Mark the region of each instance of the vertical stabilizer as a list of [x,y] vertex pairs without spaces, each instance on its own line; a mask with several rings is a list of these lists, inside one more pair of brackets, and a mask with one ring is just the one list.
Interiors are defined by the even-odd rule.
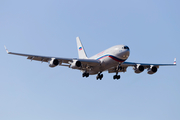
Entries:
[[79,37],[76,37],[77,45],[78,52],[79,58],[83,59],[87,59],[87,57],[84,49]]

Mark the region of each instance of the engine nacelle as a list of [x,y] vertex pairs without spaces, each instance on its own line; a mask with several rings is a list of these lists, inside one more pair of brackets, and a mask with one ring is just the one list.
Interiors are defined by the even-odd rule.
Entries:
[[80,66],[81,68],[81,64],[82,65],[80,61],[76,60],[73,60],[73,61],[70,66],[70,68],[75,69],[79,68]]
[[143,66],[139,64],[135,67],[134,68],[134,72],[136,73],[140,73],[144,71],[144,66]]
[[148,74],[152,74],[156,73],[158,68],[155,66],[150,66],[152,67],[148,68],[147,72]]
[[59,60],[54,58],[52,58],[49,62],[49,67],[54,67],[58,65],[59,64]]

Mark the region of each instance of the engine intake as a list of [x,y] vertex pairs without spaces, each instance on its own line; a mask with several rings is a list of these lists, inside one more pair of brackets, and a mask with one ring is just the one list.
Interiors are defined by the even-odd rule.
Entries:
[[52,58],[50,62],[49,60],[49,67],[54,67],[58,65],[59,64],[59,60],[54,58]]
[[77,67],[81,67],[81,62],[80,61],[76,61],[76,65]]
[[80,65],[82,65],[80,61],[76,60],[73,60],[73,61],[70,66],[72,69],[76,69],[80,67],[82,66]]
[[147,74],[148,72],[148,74],[152,74],[156,73],[158,68],[155,66],[151,66],[148,70]]
[[140,65],[137,65],[134,69],[135,74],[136,73],[140,73],[144,71],[144,66]]

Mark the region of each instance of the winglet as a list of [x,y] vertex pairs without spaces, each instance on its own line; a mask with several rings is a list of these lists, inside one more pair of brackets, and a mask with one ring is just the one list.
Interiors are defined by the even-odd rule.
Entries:
[[4,45],[6,52],[9,53],[9,52],[5,45]]
[[176,58],[174,58],[174,65],[176,65]]

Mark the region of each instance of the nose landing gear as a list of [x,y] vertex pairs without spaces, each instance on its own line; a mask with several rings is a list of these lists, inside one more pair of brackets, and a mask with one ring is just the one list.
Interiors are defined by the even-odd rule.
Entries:
[[118,71],[122,69],[121,65],[120,63],[117,67],[116,71],[116,75],[113,76],[114,81],[115,79],[119,80],[120,79],[120,75],[118,75]]

